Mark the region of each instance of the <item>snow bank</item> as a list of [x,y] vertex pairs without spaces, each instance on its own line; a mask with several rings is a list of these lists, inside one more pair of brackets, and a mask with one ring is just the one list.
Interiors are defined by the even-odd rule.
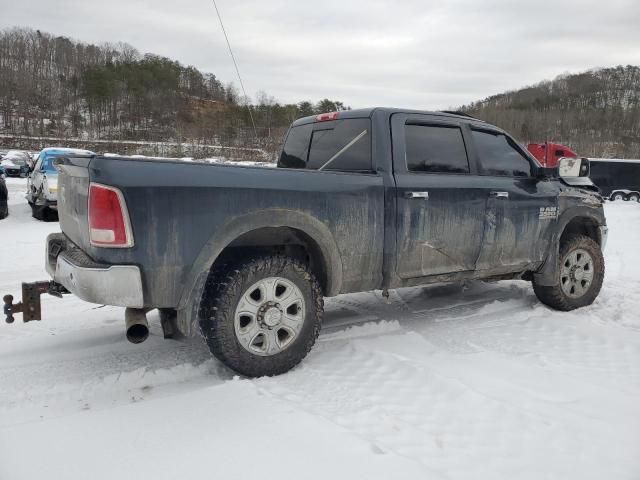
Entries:
[[[44,321],[0,326],[0,478],[14,480],[41,478],[94,479],[256,478],[305,479],[349,478],[388,479],[606,479],[638,480],[640,473],[640,282],[637,271],[640,260],[640,205],[619,202],[605,206],[611,234],[605,255],[607,270],[603,291],[593,306],[569,313],[551,311],[539,303],[526,282],[420,287],[393,291],[388,301],[376,291],[327,299],[324,329],[315,348],[300,366],[283,376],[243,381],[215,360],[199,338],[177,341],[163,341],[157,313],[150,313],[151,335],[145,344],[131,345],[124,340],[123,309],[90,305],[72,297],[43,299]],[[60,227],[33,220],[24,199],[25,179],[8,179],[11,216],[0,222],[0,291],[18,293],[20,281],[47,278],[43,268],[44,237]]]

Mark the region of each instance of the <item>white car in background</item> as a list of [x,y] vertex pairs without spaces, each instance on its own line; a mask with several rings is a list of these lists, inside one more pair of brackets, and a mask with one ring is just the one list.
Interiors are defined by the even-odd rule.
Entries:
[[11,150],[5,154],[0,162],[0,165],[5,175],[9,177],[27,177],[29,173],[31,156],[27,152],[18,150]]
[[26,197],[28,202],[31,207],[33,217],[37,219],[46,221],[57,220],[57,211],[58,173],[54,166],[53,160],[66,155],[81,156],[91,156],[95,154],[91,151],[79,149],[51,147],[43,149],[39,154],[28,180]]

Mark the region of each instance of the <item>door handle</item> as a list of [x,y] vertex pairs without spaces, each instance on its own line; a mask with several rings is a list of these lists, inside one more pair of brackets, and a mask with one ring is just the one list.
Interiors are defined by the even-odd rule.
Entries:
[[490,191],[490,196],[496,198],[507,198],[509,197],[509,193],[508,192],[500,191],[492,191],[491,193]]
[[405,198],[410,199],[425,199],[425,200],[429,198],[429,196],[428,192],[424,191],[415,191],[411,192],[405,192]]

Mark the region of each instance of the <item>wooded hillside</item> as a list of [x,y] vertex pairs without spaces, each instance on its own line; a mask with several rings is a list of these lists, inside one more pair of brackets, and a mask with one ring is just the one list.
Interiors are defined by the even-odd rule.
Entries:
[[237,146],[258,146],[271,152],[277,149],[290,122],[297,117],[344,108],[343,103],[326,99],[314,104],[306,100],[297,104],[282,105],[265,93],[260,93],[251,107],[256,124],[257,138],[252,128],[246,103],[232,83],[223,84],[213,73],[204,73],[193,67],[185,67],[177,61],[151,54],[141,54],[132,46],[121,43],[116,44],[92,45],[30,29],[16,29],[0,30],[0,134],[68,138],[183,142]]
[[533,86],[493,96],[464,107],[465,111],[509,131],[525,143],[532,142],[554,141],[570,146],[580,155],[591,157],[630,158],[640,158],[640,67],[634,66],[599,69],[578,74],[562,75],[551,81],[545,81]]

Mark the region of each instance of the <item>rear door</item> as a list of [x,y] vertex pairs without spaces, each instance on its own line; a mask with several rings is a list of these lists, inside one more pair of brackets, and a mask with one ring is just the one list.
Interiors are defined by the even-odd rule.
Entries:
[[558,218],[558,186],[556,182],[534,178],[534,161],[514,140],[500,131],[485,127],[472,127],[470,131],[471,143],[487,201],[487,218],[481,252],[477,264],[477,270],[492,270],[498,272],[514,272],[543,261],[547,252],[552,228]]
[[406,279],[473,270],[480,250],[483,234],[486,194],[483,188],[479,188],[474,165],[469,160],[463,123],[446,117],[412,114],[394,114],[391,118],[394,173],[396,184],[397,225],[396,240],[397,274],[402,279]]

